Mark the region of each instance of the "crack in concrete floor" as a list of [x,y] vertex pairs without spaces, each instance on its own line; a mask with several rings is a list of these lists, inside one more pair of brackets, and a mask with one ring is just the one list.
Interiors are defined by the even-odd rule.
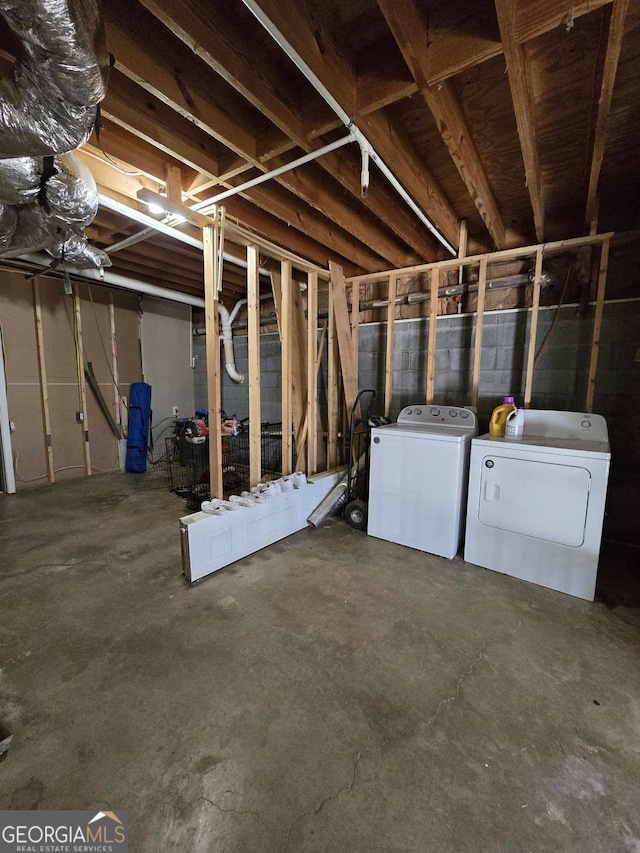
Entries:
[[463,681],[472,674],[476,666],[485,656],[487,646],[503,642],[515,636],[519,632],[523,621],[519,619],[516,628],[506,632],[492,640],[485,640],[481,645],[479,652],[457,680],[454,691],[438,703],[434,712],[426,721],[420,720],[410,727],[389,738],[374,748],[368,747],[364,750],[359,752],[353,762],[350,781],[335,792],[321,800],[318,805],[301,813],[290,824],[285,843],[280,853],[287,853],[294,827],[306,817],[318,814],[328,802],[335,800],[344,792],[352,790],[356,783],[358,765],[364,758],[381,752],[399,740],[410,736],[419,728],[428,729],[436,720],[444,707],[458,699]]

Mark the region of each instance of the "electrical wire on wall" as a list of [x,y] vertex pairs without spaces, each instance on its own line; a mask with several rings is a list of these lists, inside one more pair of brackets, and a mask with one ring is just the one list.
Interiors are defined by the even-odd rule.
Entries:
[[555,313],[550,327],[541,344],[534,361],[533,371],[535,371],[538,365],[540,359],[551,337],[554,330],[563,304],[573,267],[570,265],[568,268],[563,287]]

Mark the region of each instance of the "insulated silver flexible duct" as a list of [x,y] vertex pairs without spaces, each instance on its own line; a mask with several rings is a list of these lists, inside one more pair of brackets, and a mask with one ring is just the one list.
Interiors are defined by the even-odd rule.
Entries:
[[91,0],[0,0],[0,13],[21,43],[21,53],[11,75],[0,79],[0,157],[51,155],[72,151],[88,140],[95,122],[98,104],[106,95],[105,72],[109,62],[98,3]]
[[99,268],[112,265],[106,253],[89,246],[82,230],[93,221],[98,209],[98,194],[91,171],[70,151],[87,141],[95,122],[98,104],[105,94],[106,45],[97,0],[0,0],[0,13],[21,42],[18,60],[9,76],[0,79],[0,159],[0,225],[0,252],[15,256],[22,250],[44,249],[57,260],[83,268]]
[[[45,164],[42,158],[23,158],[0,162],[0,203],[11,202],[14,216],[0,217],[0,253],[9,251],[14,254],[21,248],[33,250],[44,249],[55,258],[69,264],[86,268],[98,268],[112,265],[106,253],[89,245],[81,231],[95,218],[98,207],[98,194],[94,178],[86,166],[73,153],[53,157],[53,175],[40,187]],[[37,177],[37,189],[34,195],[32,184]],[[1,168],[3,164],[10,164],[5,170]]]

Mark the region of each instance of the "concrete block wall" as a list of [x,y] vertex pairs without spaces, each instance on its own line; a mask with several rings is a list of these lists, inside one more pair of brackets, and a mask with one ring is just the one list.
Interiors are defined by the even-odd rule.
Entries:
[[[261,335],[261,421],[277,423],[281,421],[281,348],[278,334]],[[248,385],[246,381],[240,384],[231,379],[224,368],[224,354],[221,352],[221,368],[222,384],[221,388],[222,408],[230,417],[235,413],[240,420],[248,416]],[[206,347],[205,338],[195,338],[194,343],[194,356],[197,356],[194,372],[195,398],[196,408],[208,408],[207,394]],[[234,340],[234,345],[237,369],[246,375],[248,367],[247,336],[236,336]]]
[[[640,543],[640,526],[636,522],[636,508],[640,503],[640,361],[634,360],[640,356],[640,300],[627,300],[605,304],[594,410],[607,418],[613,455],[607,529],[609,537]],[[581,316],[574,305],[561,308],[555,326],[540,356],[534,375],[532,407],[580,411],[585,403],[591,345],[594,306]],[[478,407],[481,431],[486,431],[492,409],[509,393],[522,401],[530,318],[529,310],[492,311],[485,314]],[[475,316],[446,316],[437,319],[435,400],[439,405],[470,404],[475,334]],[[425,401],[428,320],[396,321],[394,347],[392,417],[408,404]],[[383,412],[386,339],[386,324],[362,324],[359,334],[359,388],[374,388],[378,396],[372,407],[372,413]],[[261,342],[262,421],[280,421],[280,344],[277,335],[264,335]],[[248,385],[235,385],[223,370],[222,405],[229,415],[235,413],[241,418],[248,414]],[[196,406],[206,407],[206,362],[203,341],[194,341]],[[540,309],[537,338],[538,351],[555,318],[556,307]],[[247,370],[246,336],[235,339],[238,369]],[[319,403],[326,406],[326,354],[319,380]]]

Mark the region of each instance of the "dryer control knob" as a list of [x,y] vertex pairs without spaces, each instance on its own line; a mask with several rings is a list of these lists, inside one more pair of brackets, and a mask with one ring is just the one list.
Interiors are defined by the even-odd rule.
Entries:
[[439,416],[440,415],[440,411],[439,409],[434,407],[430,409],[430,414],[435,417]]
[[488,468],[493,468],[495,463],[494,462],[493,460],[489,459],[485,461],[485,466]]
[[456,417],[458,413],[456,410],[452,409],[449,411],[449,415],[452,417]]
[[373,438],[375,444],[379,444],[380,442],[380,438],[377,436]]
[[407,415],[411,415],[413,414],[413,410],[411,409],[407,409],[406,412]]
[[465,419],[468,417],[469,413],[467,410],[463,410],[459,413],[461,418]]
[[417,415],[421,415],[422,414],[422,410],[420,409],[415,409],[415,412],[413,412]]
[[583,420],[581,423],[582,428],[586,429],[591,427],[591,422],[587,420]]

